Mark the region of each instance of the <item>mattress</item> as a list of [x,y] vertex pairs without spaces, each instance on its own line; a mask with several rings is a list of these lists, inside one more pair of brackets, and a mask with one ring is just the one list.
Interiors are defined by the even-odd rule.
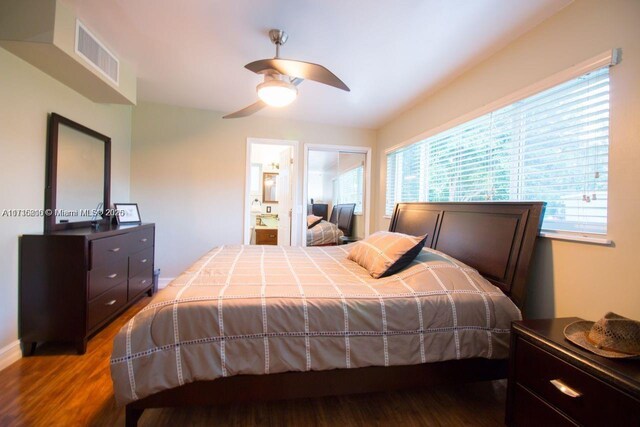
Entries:
[[307,229],[307,246],[318,246],[339,244],[339,239],[344,235],[343,231],[338,228],[338,226],[330,222],[323,220],[311,229]]
[[520,319],[520,312],[510,299],[473,269],[437,251],[425,248],[409,267],[394,276],[374,280],[361,266],[345,258],[351,245],[328,247],[229,246],[215,248],[187,269],[124,326],[116,336],[111,360],[111,370],[116,401],[125,404],[163,390],[200,380],[210,380],[240,374],[260,374],[373,366],[409,365],[455,359],[508,357],[510,321]]

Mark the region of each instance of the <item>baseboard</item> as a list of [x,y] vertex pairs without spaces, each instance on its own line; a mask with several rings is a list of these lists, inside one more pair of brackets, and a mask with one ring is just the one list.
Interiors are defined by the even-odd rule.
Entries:
[[170,277],[172,278],[159,278],[158,283],[158,289],[162,289],[166,287],[169,283],[175,279],[176,278]]
[[0,371],[4,369],[18,360],[22,357],[22,354],[19,340],[16,341],[6,346],[0,350]]

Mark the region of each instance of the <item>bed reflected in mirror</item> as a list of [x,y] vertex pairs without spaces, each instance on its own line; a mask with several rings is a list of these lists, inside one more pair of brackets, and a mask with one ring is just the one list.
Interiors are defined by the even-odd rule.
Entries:
[[367,176],[366,171],[367,153],[334,148],[324,148],[320,147],[308,150],[307,189],[307,246],[327,246],[353,242],[365,238],[366,200]]

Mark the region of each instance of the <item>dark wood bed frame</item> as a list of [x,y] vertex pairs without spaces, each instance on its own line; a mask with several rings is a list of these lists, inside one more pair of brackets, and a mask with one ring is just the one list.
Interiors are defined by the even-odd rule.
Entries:
[[329,221],[337,226],[344,234],[346,236],[351,237],[353,230],[353,220],[356,204],[354,203],[349,203],[347,204],[338,204],[333,206],[331,215]]
[[[126,426],[134,426],[146,408],[204,406],[237,402],[276,400],[376,392],[429,386],[445,383],[481,381],[506,378],[508,360],[474,358],[406,366],[370,367],[322,371],[290,372],[265,375],[241,375],[208,381],[199,381],[159,392],[128,404],[126,408]],[[518,307],[522,308],[526,292],[527,272],[546,205],[541,202],[478,202],[474,203],[400,203],[396,205],[389,230],[414,235],[429,234],[425,245],[446,253],[475,268],[510,297]]]

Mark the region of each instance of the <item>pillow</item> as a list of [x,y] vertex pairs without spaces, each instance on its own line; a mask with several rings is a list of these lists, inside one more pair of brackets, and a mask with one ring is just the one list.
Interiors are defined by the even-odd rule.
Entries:
[[411,263],[420,252],[424,246],[428,234],[417,237],[395,232],[380,231],[373,234],[364,240],[358,241],[350,251],[347,258],[357,263],[366,269],[372,277],[377,278],[385,277],[396,273],[403,269]]
[[307,221],[308,229],[310,229],[312,228],[321,222],[323,218],[318,216],[312,215],[308,215],[307,217]]

